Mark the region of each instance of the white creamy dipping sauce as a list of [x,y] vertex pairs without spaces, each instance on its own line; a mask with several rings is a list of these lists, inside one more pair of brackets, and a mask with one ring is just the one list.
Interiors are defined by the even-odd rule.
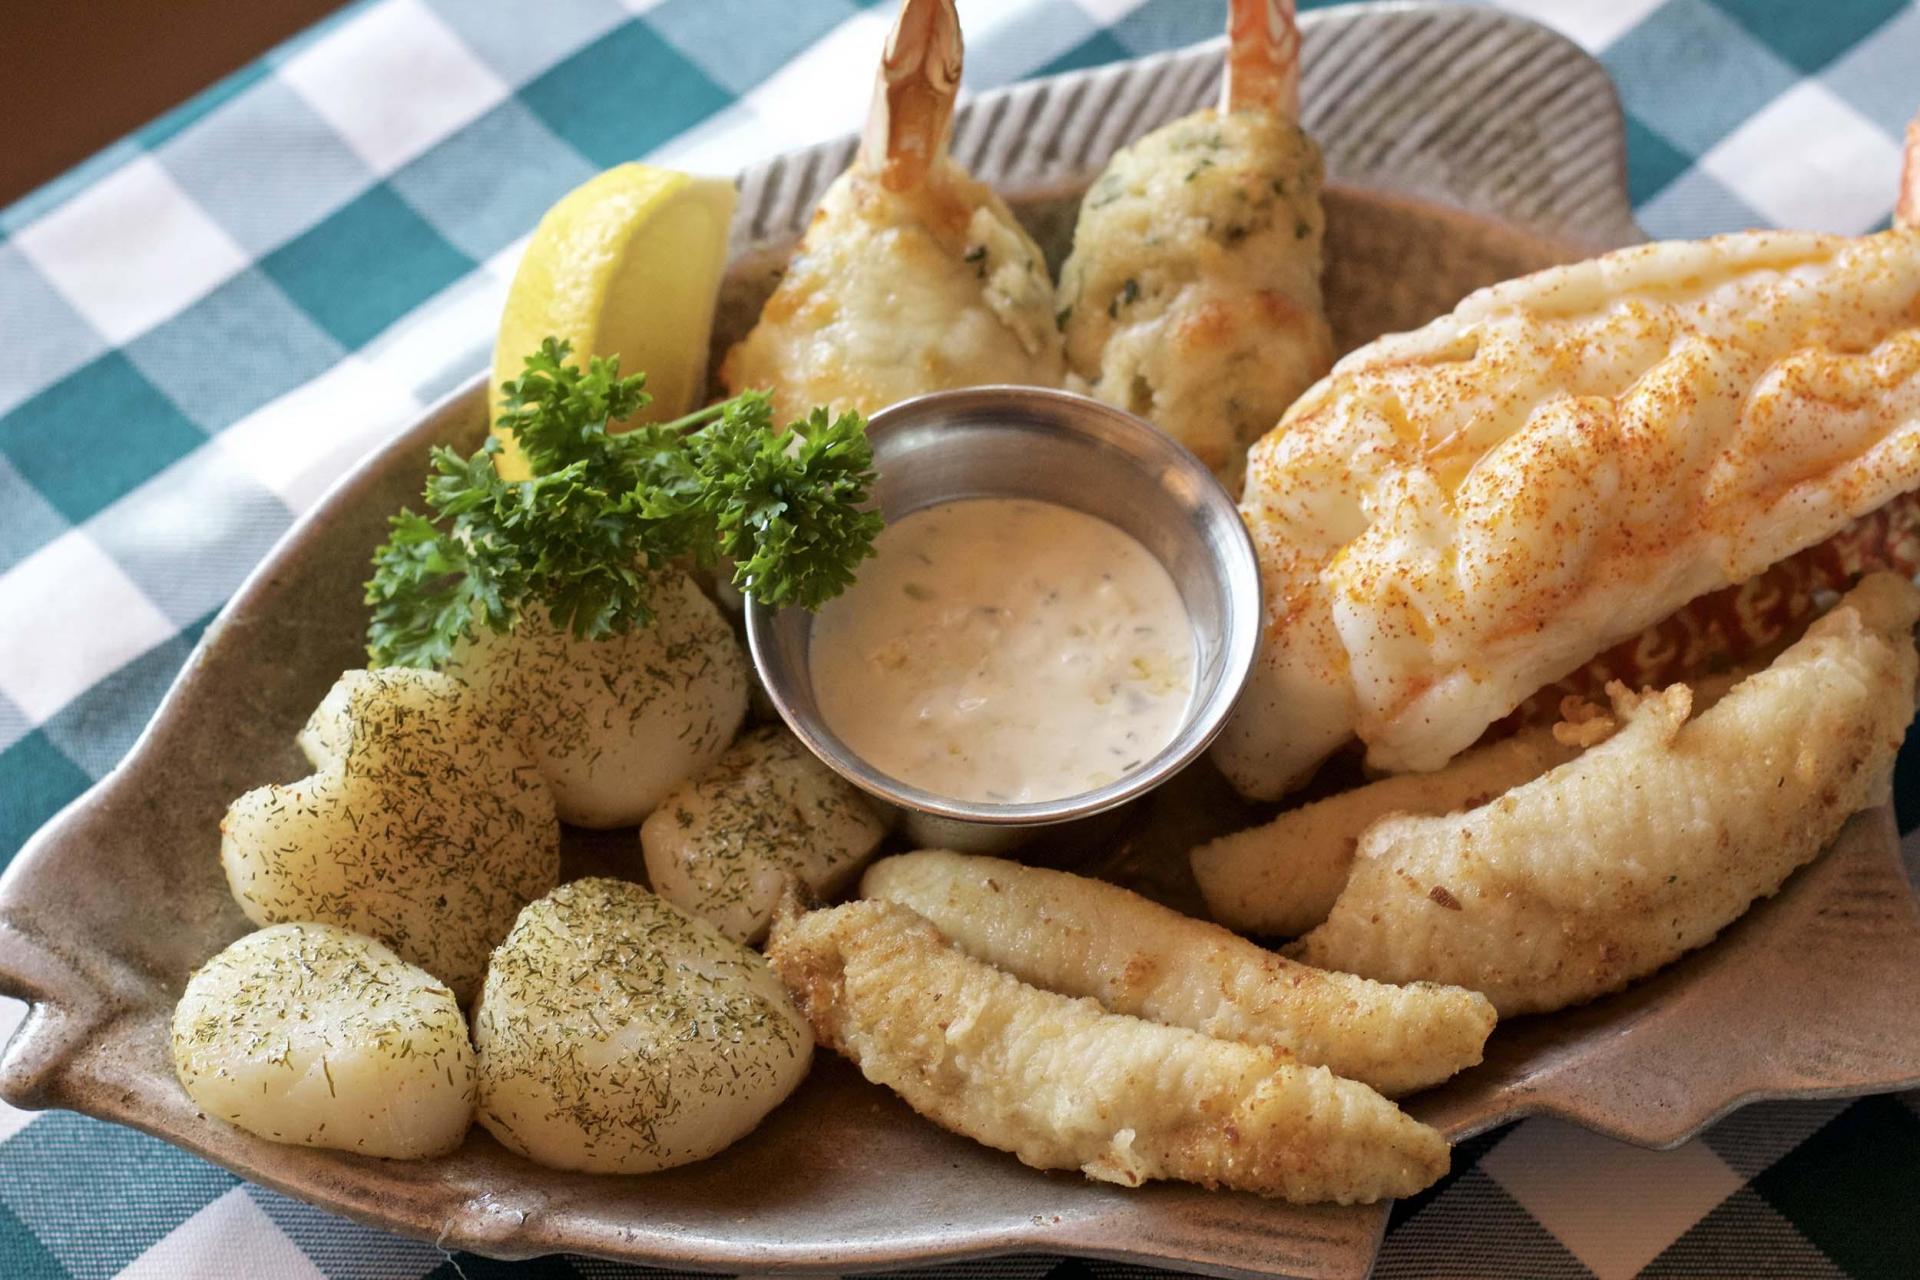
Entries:
[[848,747],[886,775],[944,797],[973,802],[1017,803],[1053,800],[1097,789],[1141,767],[1173,739],[1185,720],[1197,662],[1191,622],[1171,575],[1142,544],[1107,521],[1058,505],[1025,499],[984,498],[949,502],[910,514],[885,528],[853,588],[824,606],[811,625],[810,668],[821,716]]

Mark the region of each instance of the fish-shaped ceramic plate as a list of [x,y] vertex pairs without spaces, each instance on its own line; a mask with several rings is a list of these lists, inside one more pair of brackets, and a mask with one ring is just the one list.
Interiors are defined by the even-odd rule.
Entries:
[[[0,1094],[18,1106],[68,1108],[151,1132],[257,1181],[353,1218],[499,1257],[568,1250],[689,1269],[840,1272],[1017,1251],[1133,1259],[1222,1274],[1359,1277],[1371,1267],[1386,1208],[1301,1208],[1170,1184],[1131,1191],[1032,1169],[937,1129],[825,1053],[798,1094],[746,1140],[706,1163],[641,1178],[597,1178],[542,1169],[509,1154],[479,1130],[451,1157],[409,1164],[270,1144],[200,1114],[173,1079],[165,1023],[189,972],[247,928],[221,877],[216,826],[228,800],[250,787],[303,775],[292,735],[341,670],[362,661],[360,584],[389,512],[419,495],[428,443],[474,444],[483,428],[478,379],[364,461],[290,532],[209,629],[148,729],[119,768],[41,831],[0,879],[0,988],[33,1006],[0,1062]],[[1325,147],[1331,173],[1328,296],[1342,346],[1428,320],[1476,286],[1639,237],[1627,211],[1621,117],[1605,73],[1574,46],[1534,24],[1484,9],[1399,5],[1322,10],[1305,18],[1307,124]],[[1859,817],[1832,851],[1708,950],[1611,1001],[1497,1031],[1486,1064],[1411,1105],[1456,1137],[1526,1114],[1552,1113],[1633,1142],[1671,1145],[1749,1099],[1872,1092],[1920,1082],[1920,928],[1886,810]],[[1054,256],[1063,252],[1076,197],[1116,145],[1215,98],[1219,44],[982,94],[960,113],[955,153],[1008,197]],[[717,341],[728,342],[748,325],[814,199],[851,156],[851,141],[785,156],[745,174]],[[1238,815],[1216,774],[1197,767],[1129,816],[1124,847],[1103,846],[1103,871],[1178,896],[1182,850]],[[569,870],[641,874],[632,834],[569,835]]]

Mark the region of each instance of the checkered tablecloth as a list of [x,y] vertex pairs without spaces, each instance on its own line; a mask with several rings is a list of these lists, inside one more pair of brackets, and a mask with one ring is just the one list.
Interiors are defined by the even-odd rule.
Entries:
[[[891,6],[799,0],[365,0],[0,213],[0,859],[122,756],[213,613],[272,541],[355,458],[481,365],[520,241],[548,202],[598,169],[639,155],[719,172],[856,126]],[[1677,1152],[1649,1154],[1548,1121],[1529,1121],[1462,1145],[1448,1180],[1394,1210],[1381,1276],[1920,1276],[1920,1110],[1911,1099],[1753,1106]],[[1920,8],[1890,0],[1507,0],[1595,50],[1616,77],[1629,115],[1632,199],[1654,235],[1691,235],[1770,223],[1858,233],[1887,219],[1901,127],[1920,100]],[[29,1116],[0,1107],[0,1277],[600,1276],[642,1273],[576,1259],[508,1266],[386,1236],[256,1188],[151,1139],[66,1113]],[[962,0],[973,87],[1176,47],[1220,30],[1222,0]],[[980,1276],[1109,1274],[1121,1268],[1037,1259],[981,1264]],[[1920,824],[1920,751],[1907,753],[1901,829]]]

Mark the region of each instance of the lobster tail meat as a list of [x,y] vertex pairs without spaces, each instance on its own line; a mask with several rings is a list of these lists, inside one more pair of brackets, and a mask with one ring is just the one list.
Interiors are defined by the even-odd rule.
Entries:
[[[1579,671],[1598,655],[1650,668],[1606,673],[1641,680],[1663,661],[1699,661],[1701,649],[1739,656],[1783,606],[1877,566],[1910,564],[1915,520],[1909,495],[1920,488],[1920,230],[1902,228],[1858,239],[1771,231],[1642,246],[1484,289],[1421,330],[1378,340],[1346,357],[1252,449],[1243,509],[1261,556],[1268,614],[1262,659],[1215,757],[1246,794],[1272,798],[1304,779],[1325,755],[1357,734],[1376,768],[1436,769],[1538,691]],[[1692,601],[1759,579],[1744,598],[1751,617],[1729,619],[1722,596],[1649,639],[1642,635]]]

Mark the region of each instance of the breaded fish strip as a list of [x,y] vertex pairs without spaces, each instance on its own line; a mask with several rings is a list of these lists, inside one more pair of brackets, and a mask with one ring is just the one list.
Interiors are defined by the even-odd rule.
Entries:
[[[1219,838],[1190,852],[1192,870],[1212,918],[1238,931],[1283,935],[1302,934],[1325,920],[1345,885],[1362,835],[1377,821],[1396,814],[1441,815],[1474,808],[1577,757],[1581,750],[1607,738],[1618,725],[1582,697],[1562,698],[1561,714],[1574,717],[1560,723],[1539,725],[1468,751],[1435,773],[1393,775],[1282,813],[1266,824]],[[1713,704],[1756,667],[1715,674],[1691,681],[1695,714]]]
[[1397,987],[1294,963],[1213,924],[1185,916],[1110,883],[992,858],[929,850],[885,859],[868,869],[861,894],[892,901],[923,915],[962,950],[1040,988],[1096,1000],[1109,1011],[1189,1028],[1212,1037],[1271,1047],[1310,1066],[1321,1066],[1392,1096],[1435,1084],[1478,1062],[1496,1018],[1489,1002],[1475,992],[1434,984]]
[[892,903],[867,900],[775,921],[768,957],[807,1014],[820,1040],[855,1061],[869,1080],[891,1088],[926,1118],[1041,1169],[1079,1169],[1094,1179],[1132,1186],[1154,1179],[1176,1179],[1306,1202],[1368,1202],[1418,1191],[1447,1171],[1449,1156],[1446,1140],[1362,1084],[1287,1062],[1276,1052],[1106,1012],[1096,1002],[1041,991],[959,950],[918,914]]
[[1190,851],[1190,865],[1211,917],[1225,926],[1247,932],[1290,936],[1303,933],[1325,920],[1346,883],[1361,835],[1378,820],[1394,814],[1446,814],[1477,806],[1579,755],[1580,746],[1562,743],[1546,725],[1473,749],[1435,773],[1391,776],[1282,813],[1265,824],[1218,838]]
[[1920,614],[1920,590],[1894,574],[1873,574],[1765,670],[1740,683],[1711,709],[1688,723],[1691,695],[1685,685],[1634,698],[1615,686],[1616,707],[1627,723],[1613,738],[1486,806],[1456,816],[1391,819],[1368,830],[1348,883],[1328,920],[1292,949],[1298,959],[1391,981],[1428,980],[1470,983],[1490,996],[1501,1015],[1552,1010],[1611,992],[1704,944],[1826,847],[1851,814],[1883,798],[1892,761],[1913,711],[1916,659],[1910,631]]

